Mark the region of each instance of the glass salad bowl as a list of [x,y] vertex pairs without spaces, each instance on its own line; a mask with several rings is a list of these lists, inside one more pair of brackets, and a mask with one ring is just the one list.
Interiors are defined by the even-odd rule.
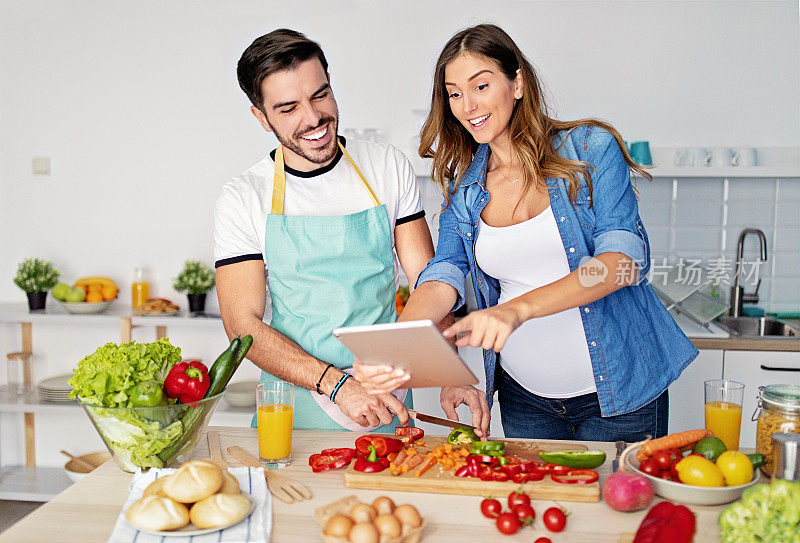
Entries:
[[178,403],[171,405],[148,407],[104,407],[85,403],[81,404],[119,467],[124,471],[133,472],[139,468],[145,470],[151,467],[168,467],[180,464],[187,460],[203,433],[222,395],[222,393],[188,404]]

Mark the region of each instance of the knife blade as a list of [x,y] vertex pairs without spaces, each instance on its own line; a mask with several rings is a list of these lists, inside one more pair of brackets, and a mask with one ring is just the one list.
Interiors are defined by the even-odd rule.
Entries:
[[627,443],[624,441],[618,441],[615,443],[616,447],[616,456],[612,463],[612,473],[618,472],[619,467],[619,460],[622,453],[627,446]]
[[408,410],[409,415],[411,418],[419,421],[437,425],[455,428],[468,428],[473,430],[477,430],[477,428],[471,425],[448,419],[445,419],[421,413],[414,410]]

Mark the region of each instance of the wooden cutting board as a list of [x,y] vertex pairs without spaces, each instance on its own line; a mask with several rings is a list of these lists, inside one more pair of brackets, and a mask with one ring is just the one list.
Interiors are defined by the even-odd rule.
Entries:
[[[396,490],[401,491],[486,496],[504,496],[521,487],[533,498],[583,502],[597,502],[600,498],[600,489],[599,482],[588,484],[569,484],[553,482],[548,474],[540,481],[531,481],[522,485],[509,481],[505,482],[485,481],[470,477],[455,477],[454,470],[444,471],[438,463],[419,477],[414,476],[413,471],[397,476],[392,475],[388,469],[377,473],[366,473],[355,471],[352,462],[345,472],[345,486],[361,489]],[[502,440],[506,442],[505,454],[517,457],[524,461],[541,461],[538,452],[560,450],[587,450],[585,445],[568,443]],[[415,446],[422,455],[435,447],[446,443],[446,436],[424,436],[425,446]]]

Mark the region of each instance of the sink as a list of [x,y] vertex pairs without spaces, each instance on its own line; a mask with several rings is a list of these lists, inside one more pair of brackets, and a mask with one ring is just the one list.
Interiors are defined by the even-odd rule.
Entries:
[[777,337],[800,338],[800,329],[782,321],[768,317],[721,317],[719,321],[721,325],[735,335],[746,337]]

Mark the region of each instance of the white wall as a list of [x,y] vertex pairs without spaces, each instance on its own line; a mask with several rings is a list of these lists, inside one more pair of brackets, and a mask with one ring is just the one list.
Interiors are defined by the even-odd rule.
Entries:
[[[109,275],[122,287],[122,301],[126,302],[134,266],[149,265],[153,275],[153,293],[186,305],[185,297],[172,291],[171,282],[187,257],[211,262],[212,207],[220,184],[259,159],[274,144],[250,115],[247,101],[235,80],[235,65],[242,51],[257,36],[283,25],[301,30],[321,43],[327,54],[344,127],[379,127],[399,147],[408,148],[416,130],[413,109],[427,107],[433,63],[444,42],[460,28],[488,20],[504,26],[538,67],[561,119],[596,115],[614,123],[628,140],[648,139],[655,146],[800,146],[800,39],[797,2],[461,2],[317,1],[163,2],[0,0],[0,301],[23,301],[25,296],[10,282],[19,260],[33,255],[53,260],[68,282],[82,275]],[[63,327],[36,327],[34,340],[39,378],[66,371],[104,340],[118,340],[117,329],[91,330]],[[224,347],[224,337],[183,331],[175,338],[187,353],[211,359]],[[0,324],[0,354],[19,349],[19,327]],[[40,415],[36,422],[39,435],[59,435],[79,453],[82,441],[70,443],[66,431]],[[31,175],[32,157],[51,157],[52,176]],[[3,465],[19,454],[19,446],[8,456],[10,432],[3,432]],[[58,464],[57,456],[40,449],[44,463]],[[138,331],[137,339],[147,339],[151,331]],[[435,395],[423,400],[435,406]]]

